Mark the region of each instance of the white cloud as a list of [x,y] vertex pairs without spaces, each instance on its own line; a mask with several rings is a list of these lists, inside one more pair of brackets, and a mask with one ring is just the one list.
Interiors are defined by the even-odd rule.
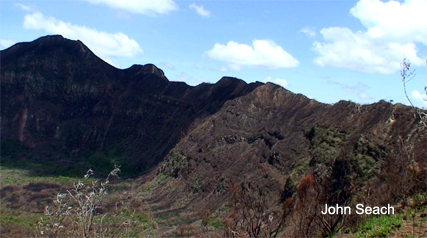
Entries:
[[352,15],[359,19],[367,30],[355,32],[347,28],[337,27],[322,28],[321,33],[325,42],[313,42],[313,49],[320,55],[313,60],[317,65],[347,68],[356,71],[373,73],[390,74],[396,72],[400,69],[400,63],[404,56],[415,65],[421,65],[425,62],[418,55],[416,44],[419,43],[427,45],[427,7],[427,1],[423,0],[407,0],[402,3],[392,0],[385,3],[378,0],[361,0],[349,11]]
[[363,25],[367,28],[367,34],[373,38],[386,37],[398,42],[410,42],[415,41],[427,44],[427,0],[406,0],[401,3],[394,0],[386,2],[383,2],[379,0],[360,0],[350,11],[351,14],[360,20]]
[[288,80],[277,78],[273,78],[270,76],[268,77],[267,77],[261,80],[261,82],[268,83],[266,82],[271,82],[279,85],[285,88],[287,88],[289,85],[287,81]]
[[39,12],[33,12],[35,13],[25,15],[23,27],[27,29],[43,30],[50,34],[59,34],[67,38],[76,40],[79,39],[91,49],[94,53],[108,62],[113,62],[108,57],[118,57],[122,56],[129,57],[143,53],[143,51],[135,40],[131,39],[126,35],[120,32],[114,34],[100,31],[84,26],[80,26],[58,20],[56,18],[45,16]]
[[299,32],[303,33],[310,37],[314,37],[316,36],[316,32],[314,28],[310,27],[306,27],[302,28]]
[[391,74],[399,70],[401,62],[404,56],[412,62],[418,62],[421,60],[417,55],[416,47],[414,43],[401,44],[390,42],[376,41],[368,37],[363,33],[354,33],[348,28],[331,27],[322,29],[321,32],[327,43],[313,42],[314,50],[321,55],[313,60],[315,63],[321,66],[331,66],[351,69],[355,71],[373,73]]
[[415,90],[413,91],[412,91],[411,95],[414,100],[415,98],[415,102],[414,104],[418,105],[422,105],[423,107],[427,107],[427,95],[423,94],[422,95],[419,91]]
[[211,15],[212,14],[208,11],[204,9],[203,5],[199,6],[197,4],[193,3],[189,6],[190,9],[194,9],[197,13],[198,14],[204,17],[210,17]]
[[274,42],[269,40],[253,40],[253,46],[230,41],[225,45],[217,43],[214,46],[211,50],[205,52],[210,58],[223,61],[230,63],[229,68],[231,69],[238,70],[245,66],[250,66],[265,69],[273,69],[295,67],[299,66],[299,61],[294,58],[294,57],[284,50]]
[[15,40],[1,39],[0,40],[0,50],[2,50],[8,48],[17,42]]
[[19,7],[23,10],[29,12],[33,11],[33,9],[29,6],[22,4],[18,3],[14,5],[18,7]]
[[127,11],[132,13],[148,15],[165,14],[178,9],[178,5],[172,0],[85,0],[88,2],[94,4],[101,4],[106,5],[114,9],[118,9]]

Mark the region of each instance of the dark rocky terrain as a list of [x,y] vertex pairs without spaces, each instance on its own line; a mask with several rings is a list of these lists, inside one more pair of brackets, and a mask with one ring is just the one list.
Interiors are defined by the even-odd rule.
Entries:
[[[215,84],[203,84],[193,87],[181,82],[169,82],[162,70],[151,64],[133,66],[124,70],[117,69],[104,62],[92,53],[82,42],[69,40],[59,36],[47,36],[28,43],[19,43],[1,52],[1,88],[2,140],[18,141],[32,150],[33,160],[48,160],[54,162],[59,160],[76,163],[82,158],[96,166],[103,163],[109,169],[115,163],[121,163],[132,174],[137,175],[148,170],[164,158],[169,151],[186,133],[191,124],[217,112],[226,101],[249,93],[262,83],[247,84],[241,80],[225,77]],[[98,162],[108,157],[111,161]]]
[[[82,42],[67,40],[60,36],[47,36],[28,43],[19,43],[1,52],[1,117],[2,163],[16,164],[18,160],[52,164],[52,172],[91,167],[109,170],[115,164],[120,164],[127,175],[145,175],[137,179],[135,189],[151,191],[143,197],[156,216],[171,217],[165,227],[189,224],[210,216],[227,218],[228,213],[223,209],[233,195],[248,191],[244,196],[262,202],[262,216],[271,213],[285,224],[296,224],[301,216],[313,217],[311,226],[305,230],[306,235],[325,235],[325,223],[315,223],[318,214],[301,214],[310,210],[303,204],[349,204],[360,203],[377,205],[401,203],[403,198],[426,190],[427,143],[426,128],[421,126],[414,108],[382,101],[369,105],[361,105],[341,100],[333,105],[323,104],[270,83],[246,83],[240,79],[224,77],[215,84],[203,84],[193,87],[181,82],[172,82],[167,79],[162,70],[151,64],[133,66],[123,70],[116,69],[96,57]],[[326,221],[333,225],[344,224],[342,217],[332,216]],[[160,177],[164,180],[154,186],[146,185]],[[359,217],[344,223],[349,226],[357,222]],[[297,232],[303,222],[288,232]],[[300,213],[284,212],[287,207]]]

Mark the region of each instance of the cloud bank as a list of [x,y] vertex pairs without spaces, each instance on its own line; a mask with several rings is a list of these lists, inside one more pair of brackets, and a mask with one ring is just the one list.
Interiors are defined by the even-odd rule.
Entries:
[[80,40],[90,48],[94,53],[108,62],[112,62],[108,57],[131,57],[137,54],[142,54],[143,52],[137,42],[121,32],[115,33],[109,33],[100,31],[84,26],[75,25],[70,23],[61,21],[53,17],[45,16],[39,12],[33,12],[35,13],[25,15],[24,20],[23,27],[27,29],[39,30],[43,30],[50,34],[59,34],[67,38],[75,40]]
[[338,27],[333,27],[323,28],[320,32],[323,37],[324,41],[320,42],[317,41],[313,43],[313,49],[319,56],[314,59],[315,63],[321,66],[329,66],[349,69],[354,71],[372,73],[390,74],[397,72],[400,68],[401,62],[404,56],[415,65],[420,66],[425,62],[418,55],[417,44],[427,45],[427,5],[427,1],[423,0],[406,0],[402,3],[392,0],[385,3],[379,0],[361,0],[350,10],[350,14],[358,19],[367,30],[354,32],[348,28]]
[[272,69],[298,67],[299,61],[274,42],[269,40],[254,40],[252,46],[244,44],[240,44],[231,40],[225,45],[217,43],[214,46],[211,50],[205,52],[207,56],[213,59],[228,62],[229,64],[229,68],[235,70],[240,70],[242,67],[247,66],[264,69]]

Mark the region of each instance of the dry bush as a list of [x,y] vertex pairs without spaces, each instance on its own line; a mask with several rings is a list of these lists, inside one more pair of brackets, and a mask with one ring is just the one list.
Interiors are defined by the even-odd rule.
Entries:
[[65,193],[58,193],[53,202],[53,206],[46,206],[44,215],[38,223],[38,235],[42,237],[112,237],[120,236],[131,237],[141,237],[150,235],[154,226],[148,222],[148,218],[128,205],[139,202],[131,198],[129,193],[123,193],[117,200],[114,207],[106,206],[107,188],[112,177],[118,177],[117,175],[120,171],[119,167],[115,167],[103,182],[88,179],[94,171],[90,170],[86,173],[84,182],[80,181],[74,185],[74,187]]
[[192,225],[181,225],[176,228],[175,236],[176,234],[179,237],[193,237],[200,232],[200,230],[199,228]]
[[[312,237],[315,233],[318,228],[316,225],[315,220],[318,217],[321,210],[319,199],[320,195],[319,190],[312,174],[308,174],[300,180],[296,190],[296,193],[293,199],[294,201],[293,213],[290,216],[290,220],[295,229],[293,233],[293,237]],[[287,201],[291,203],[290,197]]]
[[236,184],[228,189],[233,194],[229,202],[229,208],[227,216],[223,219],[224,229],[224,237],[276,237],[283,227],[281,212],[279,211],[271,210],[271,204],[268,203],[268,195],[265,190],[261,189],[260,187],[252,188],[249,186],[245,186],[242,184]]
[[338,205],[343,207],[351,205],[358,190],[357,187],[350,182],[350,176],[351,172],[349,163],[345,160],[336,160],[333,165],[329,174],[326,174],[319,178],[310,172],[299,181],[294,195],[286,199],[283,205],[283,219],[293,237],[328,237],[333,235],[338,231],[349,223],[353,223],[357,216],[353,214],[352,215],[336,214],[323,214],[320,212],[324,210],[325,204],[332,206]]
[[[393,142],[394,151],[386,160],[381,169],[382,173],[371,183],[367,190],[367,195],[368,199],[376,199],[378,203],[391,203],[401,201],[404,203],[410,196],[427,191],[427,170],[426,166],[427,142],[427,116],[426,112],[415,107],[408,96],[405,85],[415,77],[415,71],[410,69],[411,64],[405,57],[401,64],[401,79],[403,86],[403,90],[406,97],[412,108],[415,110],[414,117],[417,126],[414,130],[415,137],[419,137],[414,139],[414,135],[409,135],[405,138],[399,137]],[[416,140],[425,145],[415,145]],[[426,94],[427,96],[427,87],[425,87]],[[423,148],[424,146],[424,152],[420,152]],[[409,120],[407,123],[411,123]]]

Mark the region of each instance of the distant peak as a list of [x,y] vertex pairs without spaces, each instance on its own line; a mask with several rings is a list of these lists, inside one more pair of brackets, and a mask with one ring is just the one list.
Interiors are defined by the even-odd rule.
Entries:
[[3,60],[15,60],[21,57],[24,61],[45,59],[51,61],[68,59],[74,62],[89,63],[87,62],[95,63],[111,66],[94,54],[84,43],[79,40],[72,40],[65,38],[61,35],[47,35],[30,42],[24,42],[18,43],[2,51],[1,55]]
[[134,72],[134,74],[153,74],[161,78],[165,79],[169,81],[165,75],[162,69],[159,68],[155,65],[151,63],[150,63],[143,65],[135,64],[128,68],[129,71]]
[[73,40],[65,38],[61,35],[48,35],[39,38],[34,41],[34,43],[39,43],[52,45],[53,44],[76,43],[83,44],[81,41],[77,40]]
[[246,85],[247,83],[241,79],[234,77],[227,76],[223,76],[217,83],[218,84],[244,84]]
[[43,36],[37,39],[37,40],[50,39],[67,39],[65,38],[61,35],[45,35],[47,36]]
[[47,35],[30,42],[24,42],[18,43],[11,47],[9,47],[14,49],[11,51],[22,51],[20,50],[28,51],[26,50],[48,49],[53,47],[66,48],[72,51],[76,49],[85,53],[90,50],[89,48],[80,41],[78,40],[72,40],[65,38],[61,35]]

